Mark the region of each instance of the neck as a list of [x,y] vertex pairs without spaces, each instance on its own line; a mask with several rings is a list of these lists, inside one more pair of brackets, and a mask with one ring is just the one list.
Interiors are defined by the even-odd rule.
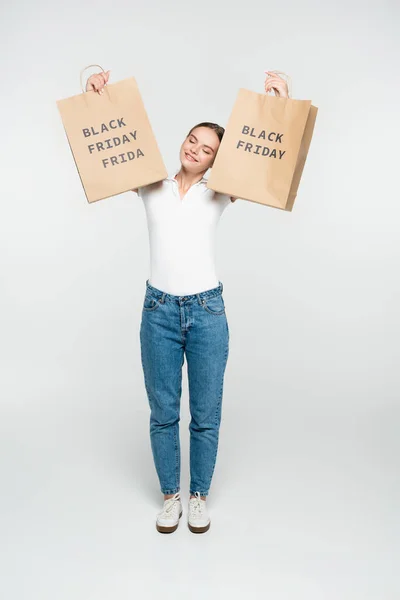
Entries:
[[189,189],[193,185],[198,182],[203,178],[205,171],[199,174],[192,174],[186,170],[182,166],[179,172],[175,176],[175,178],[178,182],[179,186],[183,189]]

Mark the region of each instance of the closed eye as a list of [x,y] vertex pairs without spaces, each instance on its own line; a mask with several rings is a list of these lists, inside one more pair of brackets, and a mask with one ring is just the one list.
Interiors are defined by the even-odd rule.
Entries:
[[[209,152],[204,149],[203,148],[204,153],[208,155],[211,155],[211,152]],[[193,144],[194,142],[195,144],[195,140],[191,139],[189,139],[189,142]]]

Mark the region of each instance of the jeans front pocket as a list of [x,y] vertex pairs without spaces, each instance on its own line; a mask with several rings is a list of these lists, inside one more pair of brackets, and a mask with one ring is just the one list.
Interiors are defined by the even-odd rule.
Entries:
[[153,311],[157,309],[160,305],[159,301],[157,300],[149,294],[146,294],[144,299],[143,306],[143,310],[146,311]]
[[215,315],[221,315],[225,313],[225,307],[223,298],[222,294],[218,294],[218,295],[207,298],[202,298],[202,305],[205,310],[209,313]]

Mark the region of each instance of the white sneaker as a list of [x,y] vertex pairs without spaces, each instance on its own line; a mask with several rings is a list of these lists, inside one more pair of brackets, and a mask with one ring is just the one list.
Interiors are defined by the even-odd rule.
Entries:
[[188,526],[191,531],[195,533],[202,533],[207,531],[210,527],[211,520],[210,519],[207,512],[206,501],[202,500],[199,492],[195,492],[195,497],[189,499]]
[[173,532],[178,528],[179,520],[182,515],[182,505],[179,491],[173,497],[164,500],[163,509],[157,514],[156,527],[159,532],[164,533],[169,533]]

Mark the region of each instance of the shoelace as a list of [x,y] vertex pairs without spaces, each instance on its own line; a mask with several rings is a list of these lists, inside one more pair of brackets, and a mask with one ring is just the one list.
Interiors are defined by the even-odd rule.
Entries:
[[163,516],[169,517],[174,510],[177,505],[178,507],[180,500],[180,494],[178,491],[175,495],[170,498],[166,500],[165,499],[164,505],[162,510],[159,514],[160,517],[165,517]]
[[201,500],[201,498],[200,494],[197,490],[195,493],[195,497],[194,498],[190,498],[190,502],[189,503],[191,512],[191,516],[195,518],[200,517],[200,519],[203,515],[203,507],[205,506],[204,501]]

